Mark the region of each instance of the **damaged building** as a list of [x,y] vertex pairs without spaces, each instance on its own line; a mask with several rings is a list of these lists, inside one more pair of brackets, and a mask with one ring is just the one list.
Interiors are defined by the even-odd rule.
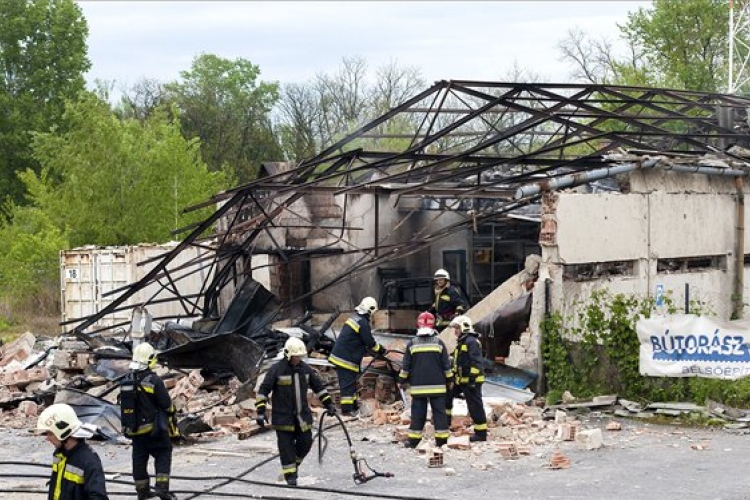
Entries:
[[[136,262],[124,251],[78,249],[63,256],[63,332],[81,342],[68,356],[50,351],[61,371],[76,371],[93,349],[101,379],[112,381],[125,369],[130,343],[150,340],[161,351],[160,360],[183,377],[173,383],[187,410],[196,411],[232,394],[238,404],[251,396],[263,363],[275,356],[289,335],[302,337],[313,354],[310,361],[325,371],[333,339],[354,306],[365,296],[377,297],[380,307],[374,318],[374,330],[396,353],[410,336],[417,314],[431,305],[432,272],[444,267],[471,302],[468,313],[482,334],[488,371],[512,366],[526,388],[541,374],[539,324],[550,310],[570,314],[596,288],[653,297],[658,288],[678,302],[697,299],[710,305],[720,318],[741,314],[745,287],[744,177],[749,173],[748,98],[674,90],[592,85],[441,81],[301,163],[265,163],[258,179],[191,208],[217,207],[209,218],[176,234],[180,241],[152,251]],[[394,384],[385,380],[397,368],[375,364],[373,376],[363,378],[363,390],[385,405],[395,404]],[[125,281],[99,272],[92,262],[111,254],[134,269]],[[228,385],[232,389],[191,404],[196,387]],[[520,403],[531,398],[514,393]],[[108,279],[108,288],[96,283]]]
[[[289,327],[304,316],[318,327],[338,312],[350,311],[363,296],[377,297],[380,303],[374,326],[381,331],[409,331],[418,312],[430,306],[431,276],[436,268],[446,268],[473,305],[468,315],[483,329],[489,359],[501,358],[511,365],[538,372],[538,323],[546,310],[569,312],[593,289],[602,288],[645,296],[653,295],[658,284],[678,301],[688,298],[710,303],[719,317],[726,318],[740,305],[744,290],[744,177],[748,171],[748,98],[697,92],[599,85],[498,83],[453,80],[439,82],[300,164],[264,163],[259,180],[219,195],[199,207],[215,204],[219,209],[160,258],[150,258],[149,271],[135,282],[109,293],[114,299],[91,316],[66,319],[64,328],[84,337],[113,325],[104,321],[116,312],[152,306],[148,300],[132,301],[146,287],[158,287],[150,296],[155,304],[178,303],[175,316],[158,320],[197,320],[198,330],[214,334],[233,330],[243,321],[235,303],[234,325],[227,324],[227,312],[250,278],[273,296],[263,306],[263,319],[245,332],[275,324]],[[204,279],[199,291],[182,292],[179,284],[198,272]],[[185,259],[187,249],[211,249]]]

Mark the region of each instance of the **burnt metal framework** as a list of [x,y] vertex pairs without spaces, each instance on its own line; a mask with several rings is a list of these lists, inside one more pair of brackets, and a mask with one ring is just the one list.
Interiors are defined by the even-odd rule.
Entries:
[[[749,146],[748,97],[666,89],[598,85],[507,83],[452,80],[439,82],[297,165],[270,174],[226,192],[190,210],[219,205],[215,213],[201,223],[179,231],[189,233],[175,249],[164,256],[143,279],[113,293],[117,296],[109,306],[94,315],[67,322],[79,336],[106,315],[122,307],[135,292],[153,282],[163,283],[164,290],[173,291],[170,261],[189,245],[208,245],[218,250],[210,265],[213,278],[207,281],[198,299],[191,299],[185,315],[218,316],[217,296],[225,286],[238,280],[235,263],[252,253],[274,252],[284,262],[316,258],[335,252],[356,254],[355,262],[308,296],[335,284],[350,274],[406,256],[459,229],[485,221],[496,222],[527,205],[537,202],[540,195],[515,197],[518,188],[620,163],[613,153],[625,154],[632,159],[651,154],[668,155],[696,163],[708,154],[734,169],[746,169],[746,159],[730,153],[729,145]],[[346,206],[339,225],[322,226],[309,219],[310,226],[337,238],[336,248],[294,248],[273,238],[269,229],[283,226],[283,214],[293,213],[293,204],[307,194],[324,192],[339,195],[385,192],[395,198],[417,197],[425,208],[434,207],[466,214],[464,221],[444,227],[427,223],[423,230],[404,241],[380,246],[377,233],[374,246],[364,248],[346,240]],[[260,235],[271,242],[270,248],[259,247]],[[174,300],[189,303],[175,290]]]

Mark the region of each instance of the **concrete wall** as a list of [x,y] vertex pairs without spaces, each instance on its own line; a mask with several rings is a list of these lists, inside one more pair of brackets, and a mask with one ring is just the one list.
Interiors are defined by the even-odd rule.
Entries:
[[[553,309],[572,316],[580,303],[586,300],[594,290],[605,288],[611,292],[654,297],[657,285],[662,285],[678,307],[684,307],[686,284],[689,288],[690,300],[701,302],[704,309],[723,319],[731,316],[735,268],[737,211],[735,185],[733,179],[669,172],[637,172],[631,178],[631,194],[584,194],[561,192],[547,198],[545,210],[555,221],[549,227],[556,228],[556,234],[543,243],[543,264],[552,281],[551,302]],[[587,281],[563,278],[564,265],[614,262],[631,260],[633,272],[627,276],[615,275]],[[658,271],[658,259],[681,259],[693,257],[712,257],[716,265],[709,269]],[[750,249],[747,230],[745,236],[746,254]],[[745,295],[750,288],[745,285]]]

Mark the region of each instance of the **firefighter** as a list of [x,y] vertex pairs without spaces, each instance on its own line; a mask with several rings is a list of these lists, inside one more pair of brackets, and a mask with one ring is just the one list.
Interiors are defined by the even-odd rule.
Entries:
[[401,370],[399,374],[399,383],[403,386],[408,383],[411,388],[411,420],[406,447],[415,448],[422,439],[422,433],[426,420],[428,402],[431,407],[433,424],[435,429],[435,446],[442,446],[446,444],[449,436],[449,424],[446,412],[446,382],[452,378],[452,370],[446,345],[436,335],[434,315],[429,312],[423,312],[418,316],[416,337],[409,341],[406,347]]
[[[169,491],[169,487],[172,459],[172,438],[179,436],[175,418],[175,409],[162,379],[151,370],[157,363],[156,350],[148,343],[141,343],[134,348],[130,366],[131,372],[121,381],[120,390],[121,418],[124,435],[132,440],[132,471],[138,500],[144,500],[154,495],[163,500],[175,500],[176,496]],[[147,468],[150,456],[154,458],[155,483],[153,494],[150,488],[150,479]]]
[[433,303],[430,310],[437,318],[437,328],[445,328],[455,316],[463,314],[467,308],[467,304],[458,289],[454,286],[450,284],[450,274],[444,269],[439,269],[434,273]]
[[47,440],[55,447],[53,458],[51,479],[48,484],[48,500],[108,500],[102,463],[96,452],[85,442],[85,438],[91,437],[94,433],[83,426],[72,407],[66,404],[53,404],[44,410],[39,416],[35,433],[45,435]]
[[286,341],[283,351],[284,358],[272,365],[259,388],[256,400],[257,424],[265,428],[268,397],[272,392],[271,410],[271,423],[277,434],[277,444],[284,478],[289,485],[296,486],[299,467],[311,448],[313,442],[312,431],[313,416],[307,401],[308,386],[326,408],[328,416],[336,415],[336,408],[323,382],[314,370],[302,360],[308,353],[303,341],[297,338],[291,337]]
[[446,403],[448,418],[452,416],[453,399],[463,394],[467,404],[468,410],[474,425],[474,434],[469,440],[474,442],[487,440],[487,420],[482,399],[482,385],[485,379],[483,372],[481,345],[477,334],[474,330],[471,320],[466,316],[458,316],[451,321],[450,325],[458,338],[452,361],[454,380],[454,384],[449,392]]
[[357,383],[361,362],[366,352],[369,351],[375,355],[384,355],[384,348],[373,339],[370,323],[372,314],[378,309],[376,300],[371,297],[365,297],[355,309],[356,313],[347,320],[333,347],[331,354],[328,359],[336,368],[340,389],[342,416],[358,416]]

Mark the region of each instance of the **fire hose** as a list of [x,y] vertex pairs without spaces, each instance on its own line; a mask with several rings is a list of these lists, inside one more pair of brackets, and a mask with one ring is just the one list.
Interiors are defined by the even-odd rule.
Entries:
[[[360,485],[378,477],[383,477],[387,478],[394,477],[394,474],[390,472],[380,472],[371,468],[364,458],[359,458],[354,448],[347,428],[341,416],[337,413],[333,415],[337,419],[343,430],[349,446],[349,454],[354,468],[353,479],[356,485]],[[319,421],[318,440],[319,463],[322,463],[323,456],[327,447],[327,439],[323,446],[323,423],[326,413],[322,413]]]

